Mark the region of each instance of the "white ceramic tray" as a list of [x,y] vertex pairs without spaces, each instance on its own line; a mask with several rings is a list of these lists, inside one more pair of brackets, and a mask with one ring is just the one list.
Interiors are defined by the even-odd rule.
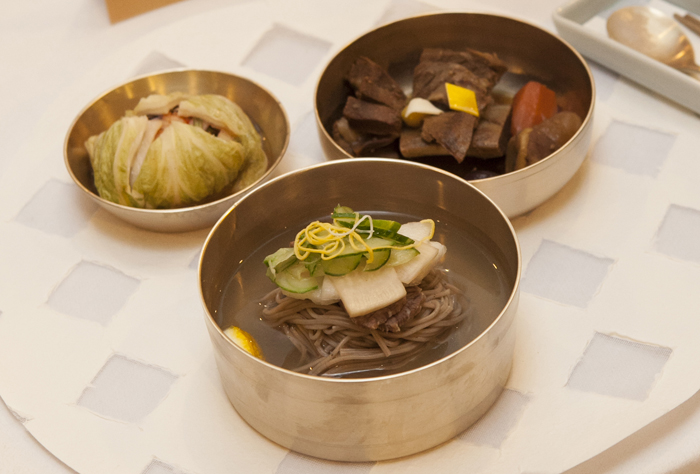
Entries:
[[[636,0],[573,0],[559,8],[553,14],[553,21],[559,34],[583,55],[688,108],[696,113],[700,114],[700,81],[633,50],[607,37],[605,26],[606,17],[615,10],[624,6],[646,4],[654,7],[671,16],[675,13],[700,15],[700,0],[674,0],[670,1],[654,0],[648,1]],[[700,37],[682,26],[694,47],[697,60],[700,55]]]

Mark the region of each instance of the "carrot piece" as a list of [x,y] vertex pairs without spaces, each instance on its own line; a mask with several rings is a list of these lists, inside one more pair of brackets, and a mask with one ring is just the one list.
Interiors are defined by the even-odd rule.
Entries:
[[555,115],[558,110],[556,96],[555,92],[538,82],[534,81],[530,81],[521,88],[514,97],[512,106],[511,133],[515,135],[526,128],[530,128]]

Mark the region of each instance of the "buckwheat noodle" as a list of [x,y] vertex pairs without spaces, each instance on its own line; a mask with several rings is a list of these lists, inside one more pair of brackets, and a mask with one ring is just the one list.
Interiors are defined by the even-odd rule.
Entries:
[[269,324],[282,330],[299,352],[301,365],[292,370],[313,375],[336,375],[382,368],[386,370],[399,368],[425,351],[444,341],[459,322],[464,319],[465,313],[455,297],[459,290],[447,282],[444,273],[439,270],[434,270],[419,284],[426,298],[419,313],[401,326],[401,331],[393,333],[365,328],[355,324],[339,304],[319,305],[311,301],[287,297],[278,287],[263,298],[263,319]]

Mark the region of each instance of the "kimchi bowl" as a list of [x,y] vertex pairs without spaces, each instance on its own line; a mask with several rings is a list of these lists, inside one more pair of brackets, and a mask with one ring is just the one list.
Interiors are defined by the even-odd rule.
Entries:
[[[590,145],[595,98],[595,89],[593,77],[583,57],[561,38],[535,25],[513,18],[491,14],[447,12],[413,17],[386,24],[364,34],[348,44],[328,62],[317,83],[314,106],[321,144],[328,159],[370,156],[420,162],[457,174],[484,192],[511,218],[532,210],[558,192],[578,170],[586,156]],[[443,84],[451,80],[468,88],[459,70],[431,69],[431,61],[448,62],[449,54],[461,55],[467,50],[497,57],[496,79],[480,76],[479,70],[467,64],[468,71],[477,71],[477,80],[487,80],[487,87],[476,95],[481,114],[476,124],[460,125],[461,129],[472,128],[475,134],[463,138],[461,153],[455,158],[441,145],[456,136],[448,130],[440,137],[441,129],[426,131],[426,125],[416,131],[409,121],[396,120],[396,112],[406,113],[407,109],[400,109],[416,98],[428,98],[444,112],[452,112],[453,104],[434,100],[437,89],[426,89],[426,83]],[[551,153],[531,153],[526,166],[513,164],[525,154],[509,150],[526,150],[524,134],[510,144],[512,114],[508,106],[523,86],[532,81],[544,86],[556,96],[556,110],[576,119],[558,139]],[[394,81],[388,90],[400,89],[399,98],[385,101],[361,84],[377,84],[382,70]],[[487,131],[497,122],[502,132],[495,137],[482,134],[482,128]],[[355,65],[365,57],[377,66],[368,71]],[[481,92],[494,106],[491,111],[482,108]],[[501,142],[496,149],[485,149],[481,146],[484,140],[488,143]],[[385,109],[372,110],[378,103],[394,109],[394,116]],[[416,115],[433,113],[427,109],[415,107]],[[443,74],[451,79],[439,81]]]
[[[185,232],[211,227],[231,205],[256,186],[268,178],[283,157],[289,142],[290,127],[286,111],[272,93],[249,79],[224,72],[186,69],[178,69],[142,76],[117,86],[97,97],[80,112],[69,128],[64,143],[64,161],[70,175],[82,192],[104,209],[119,218],[137,227],[160,232]],[[153,95],[167,96],[174,93],[191,97],[209,94],[223,97],[224,101],[235,103],[249,119],[250,127],[259,138],[264,156],[258,154],[255,176],[247,179],[245,187],[236,187],[234,182],[222,185],[202,199],[173,206],[136,206],[114,199],[109,199],[99,193],[87,145],[90,139],[105,133],[135,109],[141,100]],[[218,180],[209,170],[221,165],[216,163],[200,173],[202,182]],[[209,144],[219,139],[200,130]],[[161,183],[161,189],[168,187],[171,183]],[[153,115],[148,115],[148,123],[153,123]],[[169,150],[178,152],[178,144]],[[182,169],[193,170],[189,164]],[[242,166],[237,175],[242,176]],[[228,150],[235,150],[231,144]]]
[[[515,339],[514,320],[518,304],[521,261],[518,239],[507,217],[484,193],[460,178],[436,168],[415,163],[376,158],[332,160],[274,178],[237,202],[213,227],[203,247],[199,263],[199,286],[205,320],[224,392],[239,415],[258,432],[282,446],[310,456],[332,460],[361,462],[395,458],[427,450],[460,434],[486,412],[502,392],[511,370]],[[402,221],[430,219],[436,224],[433,239],[448,248],[440,268],[458,288],[464,317],[443,340],[433,343],[419,357],[396,369],[378,365],[374,371],[314,376],[287,363],[297,356],[279,324],[265,320],[263,299],[275,286],[267,276],[263,256],[289,243],[289,236],[315,220],[325,221],[338,202],[361,213],[379,213],[386,218]],[[253,350],[230,335],[229,328],[236,326],[247,333],[260,350]],[[276,352],[285,344],[291,348],[288,354]]]

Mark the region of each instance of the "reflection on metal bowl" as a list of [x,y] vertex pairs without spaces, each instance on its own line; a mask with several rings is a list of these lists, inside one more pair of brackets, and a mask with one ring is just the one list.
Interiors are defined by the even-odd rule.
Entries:
[[[71,125],[67,133],[64,146],[64,160],[69,173],[80,189],[107,211],[132,224],[145,229],[162,232],[180,232],[200,229],[212,226],[231,205],[269,176],[281,160],[288,146],[290,131],[288,118],[280,102],[268,91],[248,79],[223,72],[199,70],[173,70],[140,77],[118,86],[96,98],[82,110]],[[95,188],[91,164],[84,144],[88,137],[103,132],[123,116],[126,111],[134,108],[140,99],[151,94],[167,94],[178,91],[191,94],[217,94],[225,96],[238,104],[259,129],[263,138],[263,148],[267,156],[267,170],[260,178],[245,189],[233,193],[225,191],[207,201],[191,206],[173,209],[143,209],[117,204],[100,197]]]
[[511,218],[532,210],[560,190],[577,171],[585,158],[590,144],[595,97],[595,88],[592,75],[584,59],[570,46],[560,38],[536,26],[516,19],[495,15],[471,13],[437,13],[405,19],[382,26],[359,37],[344,48],[327,65],[318,82],[315,97],[315,109],[320,138],[326,155],[329,159],[348,158],[352,156],[334,141],[332,128],[352,90],[347,84],[346,76],[353,62],[360,56],[366,56],[385,68],[406,92],[411,92],[414,69],[424,48],[429,47],[457,49],[470,48],[485,52],[494,53],[508,65],[508,71],[497,86],[502,92],[514,94],[527,80],[536,80],[544,83],[567,100],[571,107],[582,119],[582,124],[577,133],[557,151],[540,161],[524,168],[495,176],[472,179],[466,176],[467,167],[457,167],[455,160],[450,157],[437,157],[422,159],[423,163],[437,166],[465,177],[475,186],[483,191]]
[[[521,260],[517,237],[508,219],[486,195],[462,179],[433,167],[409,162],[375,158],[333,160],[305,169],[291,172],[265,183],[235,204],[212,229],[203,248],[199,266],[199,283],[207,327],[224,389],[236,410],[251,426],[270,439],[290,449],[315,457],[346,461],[372,461],[409,455],[443,443],[466,429],[487,411],[502,391],[510,372],[515,340],[514,319],[518,303]],[[469,316],[469,335],[450,352],[420,366],[388,375],[359,378],[335,378],[300,374],[251,356],[223,334],[233,318],[261,325],[259,299],[275,286],[265,278],[262,259],[250,262],[259,267],[260,281],[251,283],[252,277],[243,270],[250,255],[260,255],[277,237],[304,227],[310,222],[325,217],[339,202],[359,211],[375,211],[435,219],[437,238],[473,238],[484,244],[492,266],[497,262],[504,281],[499,303],[492,311],[473,311]],[[457,247],[448,252],[445,266],[461,264]],[[236,299],[252,302],[236,309],[227,305]]]

